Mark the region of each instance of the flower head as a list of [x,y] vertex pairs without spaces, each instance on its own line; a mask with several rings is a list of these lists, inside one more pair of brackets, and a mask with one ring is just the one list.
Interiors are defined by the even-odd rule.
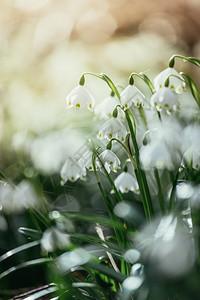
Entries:
[[74,182],[79,178],[83,180],[85,179],[86,173],[86,169],[79,164],[76,160],[72,158],[68,158],[62,168],[60,173],[61,175],[62,180],[62,184],[66,183],[68,180],[72,182]]
[[127,132],[125,126],[117,119],[111,118],[103,124],[100,128],[98,138],[101,139],[105,139],[109,140],[113,138],[116,138],[120,140],[121,141],[125,141],[125,136],[126,138]]
[[165,144],[157,143],[153,142],[155,143],[149,143],[148,145],[144,146],[140,149],[140,158],[142,166],[146,169],[150,169],[155,167],[158,169],[162,169],[166,168],[170,170],[174,168],[172,158],[169,151]]
[[90,93],[84,86],[80,85],[79,85],[71,91],[69,95],[66,98],[67,106],[68,110],[70,108],[81,109],[86,107],[87,108],[92,111],[95,104],[95,101],[93,97]]
[[[165,86],[165,82],[168,77],[169,77],[169,88],[179,94],[181,94],[183,90],[184,90],[186,85],[182,76],[173,68],[172,68],[168,67],[170,68],[165,69],[154,78],[154,86],[156,91]],[[170,75],[174,75],[175,76],[170,76]]]
[[104,171],[104,170],[101,164],[103,164],[107,172],[110,173],[111,171],[116,172],[118,171],[116,170],[120,168],[120,161],[118,157],[117,157],[115,153],[114,153],[110,150],[104,150],[99,156],[100,163],[99,161],[100,169],[103,173]]
[[[115,96],[109,96],[102,101],[95,107],[94,111],[97,116],[102,119],[104,118],[105,119],[111,118],[113,115],[113,110],[114,110],[116,106],[120,104],[118,98]],[[122,109],[118,108],[118,118],[122,120],[125,118],[124,113]]]
[[123,106],[127,109],[134,103],[134,104],[136,107],[140,107],[140,105],[144,106],[144,101],[145,97],[138,88],[134,85],[128,85],[121,94],[121,102]]
[[41,247],[43,250],[44,251],[49,252],[53,252],[56,248],[63,249],[70,245],[70,241],[69,234],[62,232],[56,228],[50,228],[46,230],[45,230],[42,237],[41,242]]
[[[115,179],[114,183],[117,189],[118,190],[122,193],[126,193],[130,191],[138,193],[139,189],[137,181],[135,177],[127,172],[123,172]],[[115,192],[112,189],[111,193]]]
[[165,87],[162,87],[152,95],[150,99],[150,104],[152,108],[156,108],[158,112],[159,111],[165,110],[168,114],[170,114],[180,108],[180,106],[179,101],[178,101],[176,96],[169,88]]

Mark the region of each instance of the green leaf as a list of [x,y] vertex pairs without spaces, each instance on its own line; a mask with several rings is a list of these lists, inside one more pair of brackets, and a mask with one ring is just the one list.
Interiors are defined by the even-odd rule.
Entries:
[[21,269],[28,267],[29,267],[33,266],[47,263],[52,262],[53,262],[53,260],[49,258],[40,258],[38,259],[37,259],[25,262],[16,266],[14,266],[5,271],[0,274],[0,279],[1,279],[18,270]]
[[193,96],[195,100],[199,107],[200,107],[200,97],[198,89],[196,85],[190,76],[182,72],[179,73],[187,80],[188,85],[190,88]]
[[34,229],[24,227],[20,227],[18,230],[18,232],[19,232],[25,236],[29,238],[34,240],[38,240],[41,239],[42,235],[42,232],[39,231]]
[[15,248],[7,252],[1,256],[0,257],[0,262],[1,262],[6,259],[12,256],[13,255],[25,250],[36,246],[40,244],[40,241],[35,241],[28,243],[21,246]]
[[24,300],[32,300],[41,299],[42,297],[52,293],[58,290],[58,287],[54,286],[55,287],[49,287],[40,291],[36,292],[37,293],[32,294],[25,298],[22,299]]

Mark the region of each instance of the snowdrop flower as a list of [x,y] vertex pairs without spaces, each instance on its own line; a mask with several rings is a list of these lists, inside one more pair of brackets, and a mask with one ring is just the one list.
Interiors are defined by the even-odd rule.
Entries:
[[5,183],[0,185],[0,205],[5,213],[19,213],[23,211],[27,208],[30,208],[38,206],[38,198],[34,189],[32,185],[29,181],[25,180],[23,180],[15,187],[10,186],[10,185]]
[[200,125],[198,124],[191,124],[193,125],[188,125],[188,126],[184,128],[183,132],[183,136],[185,149],[186,151],[189,147],[190,151],[195,151],[200,152]]
[[125,126],[117,119],[111,118],[103,124],[100,128],[98,138],[101,139],[105,139],[109,140],[113,138],[116,138],[120,140],[121,141],[125,141],[125,136],[126,138],[127,132]]
[[143,168],[145,169],[149,169],[153,168],[162,169],[166,168],[170,170],[174,169],[172,158],[169,151],[165,144],[157,143],[153,142],[155,143],[150,143],[147,145],[146,146],[142,146],[140,150],[140,160]]
[[[95,107],[94,111],[97,116],[102,119],[107,119],[112,117],[113,115],[113,110],[114,110],[116,106],[120,104],[118,98],[115,96],[109,96],[101,102]],[[123,111],[123,110],[118,107],[118,118],[123,121],[125,119],[125,115]]]
[[173,112],[174,112],[180,108],[180,105],[175,94],[168,88],[164,86],[163,86],[151,96],[150,100],[150,104],[152,108],[156,108],[158,112],[159,111],[165,110],[168,114],[171,114]]
[[144,101],[145,97],[138,88],[134,85],[128,85],[121,94],[121,102],[125,109],[131,108],[130,107],[134,102],[134,104],[136,107],[140,107],[140,105],[144,106]]
[[157,220],[146,226],[136,237],[135,241],[141,254],[143,260],[147,261],[151,272],[156,272],[158,276],[162,276],[165,278],[178,278],[189,272],[193,265],[195,260],[195,252],[194,241],[191,235],[189,235],[183,227],[183,224],[171,215],[163,217],[160,221]]
[[[93,152],[89,150],[88,151],[87,150],[83,156],[81,156],[81,157],[78,161],[79,165],[81,165],[83,169],[86,168],[90,171],[94,171],[93,164],[92,165],[92,160]],[[99,170],[99,164],[96,158],[96,170]]]
[[116,170],[120,168],[120,161],[118,157],[117,157],[115,153],[114,153],[110,150],[105,150],[99,155],[100,165],[101,166],[100,170],[104,173],[104,169],[101,164],[101,162],[104,166],[107,172],[110,173],[111,171],[116,172],[118,171]]
[[186,167],[187,166],[191,167],[197,170],[200,168],[200,152],[193,150],[195,149],[189,148],[191,149],[186,150],[184,154],[183,155],[182,166]]
[[[171,77],[169,79],[170,85],[169,83],[169,88],[179,94],[181,94],[183,90],[184,90],[186,85],[182,76],[173,68],[171,68],[169,67],[157,75],[154,79],[154,86],[156,91],[165,86],[165,82],[166,80],[169,76]],[[170,75],[175,75],[176,76],[170,76]]]
[[40,240],[42,250],[46,252],[53,252],[56,248],[63,249],[69,246],[70,245],[70,241],[69,234],[62,232],[59,230],[55,228],[50,228],[46,230],[45,230],[42,237],[41,242]]
[[93,97],[90,93],[84,86],[80,85],[79,85],[71,91],[69,95],[66,98],[67,106],[68,110],[70,108],[81,109],[86,107],[87,108],[92,111],[95,104],[95,101]]
[[[127,172],[122,172],[114,181],[114,183],[117,189],[118,190],[122,193],[126,193],[130,191],[138,193],[139,189],[139,187],[136,178],[132,175]],[[113,189],[111,192],[112,193],[114,193]]]
[[62,168],[60,174],[62,179],[61,183],[63,184],[67,182],[68,180],[72,182],[74,182],[78,179],[80,178],[80,179],[84,180],[86,175],[86,171],[84,167],[83,169],[82,167],[76,160],[72,158],[68,158]]

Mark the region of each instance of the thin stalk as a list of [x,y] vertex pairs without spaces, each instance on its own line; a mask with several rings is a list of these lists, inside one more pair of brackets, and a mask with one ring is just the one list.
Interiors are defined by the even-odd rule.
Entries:
[[113,221],[115,221],[113,217],[116,216],[113,213],[113,211],[110,206],[110,204],[107,199],[106,195],[100,182],[99,177],[96,170],[95,160],[96,156],[94,152],[93,157],[93,158],[92,162],[94,171],[98,186],[100,191],[105,204],[109,215],[112,222],[113,222],[113,226],[116,236],[119,246],[123,243],[121,242],[122,238],[120,232],[116,229]]
[[141,179],[141,183],[139,178],[138,185],[140,181],[141,187],[140,185],[141,190],[140,190],[143,202],[144,208],[146,208],[148,212],[148,218],[151,219],[151,218],[154,214],[153,206],[146,177],[145,173],[141,168],[139,157],[139,150],[138,146],[131,120],[131,116],[132,116],[129,110],[126,110],[125,113],[129,128],[132,141],[134,149],[136,165],[138,173],[138,178],[140,177]]
[[162,214],[165,215],[165,203],[163,194],[161,185],[158,171],[155,167],[154,172],[154,174],[156,181],[158,189],[158,197],[161,210]]

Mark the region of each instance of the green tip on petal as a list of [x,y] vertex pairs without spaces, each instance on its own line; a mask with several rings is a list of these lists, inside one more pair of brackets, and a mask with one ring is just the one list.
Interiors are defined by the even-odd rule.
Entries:
[[116,106],[115,109],[113,111],[113,118],[117,118],[118,114],[118,108]]
[[107,148],[109,150],[111,150],[112,146],[112,141],[110,141],[107,145],[106,149]]
[[113,97],[115,96],[115,93],[112,91],[111,90],[110,96]]
[[173,68],[175,63],[175,59],[172,57],[169,62],[169,67],[172,68]]
[[85,79],[84,75],[82,75],[79,81],[79,85],[83,86],[85,83]]
[[129,79],[129,85],[134,85],[134,81],[133,76],[130,76]]
[[169,87],[169,77],[168,77],[165,82],[165,87]]

